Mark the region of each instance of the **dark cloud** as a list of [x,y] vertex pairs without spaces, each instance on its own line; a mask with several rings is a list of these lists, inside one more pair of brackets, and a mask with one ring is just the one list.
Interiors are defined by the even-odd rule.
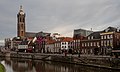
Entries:
[[95,30],[100,30],[110,26],[118,27],[120,23],[120,0],[13,0],[1,0],[0,5],[0,30],[1,36],[0,34],[0,39],[3,39],[8,37],[12,37],[16,36],[16,27],[17,21],[16,16],[19,10],[19,6],[22,5],[23,5],[24,12],[26,13],[26,21],[27,31],[37,32],[41,31],[50,32],[58,32],[62,34],[64,36],[72,36],[73,31],[74,29],[83,28],[90,30],[92,27],[94,31]]

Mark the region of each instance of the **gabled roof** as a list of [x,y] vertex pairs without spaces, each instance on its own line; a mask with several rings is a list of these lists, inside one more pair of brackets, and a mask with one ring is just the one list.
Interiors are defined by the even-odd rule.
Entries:
[[48,44],[52,44],[56,41],[55,40],[51,38],[53,37],[46,37],[46,41],[45,39],[47,45]]
[[36,37],[36,33],[34,32],[26,32],[25,36],[28,37],[32,38],[30,37]]
[[56,40],[47,40],[46,44],[53,44],[55,41]]
[[104,30],[102,31],[105,32],[117,32],[117,28],[113,27],[109,27]]
[[68,42],[73,40],[73,38],[67,37],[66,37],[61,41],[64,42]]
[[42,37],[49,36],[51,35],[51,33],[41,32],[43,31],[36,33],[37,38],[39,36],[44,36]]

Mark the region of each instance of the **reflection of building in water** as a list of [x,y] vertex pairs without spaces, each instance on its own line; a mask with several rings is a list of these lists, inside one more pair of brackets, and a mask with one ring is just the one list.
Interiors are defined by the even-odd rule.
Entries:
[[31,60],[21,60],[15,59],[11,61],[11,64],[13,65],[11,65],[14,71],[25,72],[25,71],[30,72],[34,69],[33,68]]
[[[114,72],[113,70],[104,69],[91,67],[78,65],[70,64],[66,63],[54,62],[48,61],[50,62],[46,61],[36,60],[32,61],[34,60],[24,59],[11,59],[9,60],[8,58],[8,61],[7,60],[3,60],[1,63],[4,65],[7,70],[6,72],[98,72],[96,71],[105,72]],[[116,72],[120,72],[118,71],[114,71]],[[8,63],[6,63],[7,61]]]
[[44,72],[42,71],[47,72],[72,72],[70,70],[72,69],[68,67],[69,66],[58,64],[60,63],[52,63],[39,61],[37,62],[35,62],[35,66],[36,72]]

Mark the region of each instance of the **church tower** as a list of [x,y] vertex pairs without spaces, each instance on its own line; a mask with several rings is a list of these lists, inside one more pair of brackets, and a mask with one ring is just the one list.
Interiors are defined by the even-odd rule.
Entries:
[[23,9],[21,5],[20,8],[20,9],[17,15],[17,36],[23,38],[25,37],[26,30],[25,27],[25,12],[24,14]]

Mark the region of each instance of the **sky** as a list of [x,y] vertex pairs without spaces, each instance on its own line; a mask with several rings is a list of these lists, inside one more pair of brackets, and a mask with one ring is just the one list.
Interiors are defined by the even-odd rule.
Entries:
[[120,0],[0,0],[0,42],[6,38],[16,37],[17,35],[17,13],[19,12],[20,6],[21,4],[23,7],[23,9],[26,14],[26,31],[29,32],[40,32],[40,31],[52,33],[57,32],[61,34],[63,36],[67,36],[72,37],[74,29],[81,29],[79,28],[90,30],[97,31],[102,30],[110,26],[115,27],[120,27]]

